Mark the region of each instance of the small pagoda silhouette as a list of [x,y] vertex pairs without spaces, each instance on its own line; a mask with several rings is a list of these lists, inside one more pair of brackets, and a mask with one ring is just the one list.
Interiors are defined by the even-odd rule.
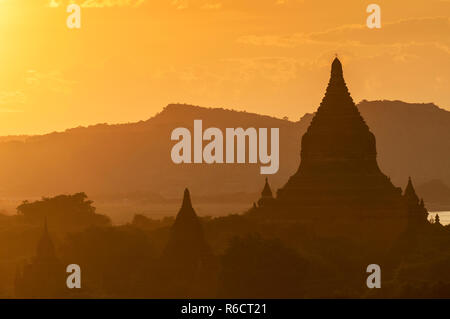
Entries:
[[201,223],[194,209],[193,209],[189,190],[185,188],[182,205],[170,230],[169,238],[161,259],[161,280],[165,288],[161,292],[164,297],[176,298],[195,297],[203,297],[207,295],[207,291],[211,291],[216,282],[215,274],[216,268],[215,260],[210,248],[205,239]]
[[428,219],[428,212],[425,207],[423,199],[419,199],[416,193],[412,183],[411,177],[409,177],[407,185],[405,189],[404,194],[405,203],[407,208],[409,225],[412,230],[416,229],[422,226],[427,223]]
[[169,262],[180,263],[185,264],[186,267],[192,267],[192,266],[202,262],[203,259],[211,254],[209,247],[205,240],[203,230],[199,219],[192,206],[189,189],[185,188],[182,205],[177,215],[170,232],[170,236],[166,247],[163,253],[163,259]]
[[268,178],[266,178],[264,187],[261,193],[261,197],[258,201],[258,207],[262,207],[269,206],[273,203],[274,199],[273,194],[268,181]]
[[48,229],[47,221],[45,218],[43,232],[37,246],[35,257],[30,262],[25,264],[24,267],[17,267],[15,282],[15,287],[16,297],[23,298],[62,298],[65,291],[65,275],[63,266],[56,254],[53,242],[50,236]]

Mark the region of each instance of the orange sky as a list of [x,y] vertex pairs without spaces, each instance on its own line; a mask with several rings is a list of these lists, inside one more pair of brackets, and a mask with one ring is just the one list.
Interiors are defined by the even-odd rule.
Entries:
[[[287,0],[81,0],[73,2],[83,4],[81,30],[69,30],[66,25],[66,0],[56,1],[58,7],[49,6],[50,0],[0,0],[0,135],[44,133],[82,125],[138,121],[146,119],[158,112],[168,103],[181,102],[204,106],[232,108],[296,120],[306,112],[313,112],[320,102],[327,84],[332,57],[338,53],[343,63],[346,80],[355,102],[364,99],[399,99],[410,102],[432,102],[450,110],[450,0],[389,0],[385,1]],[[365,25],[369,3],[380,4],[383,28],[370,30]]]

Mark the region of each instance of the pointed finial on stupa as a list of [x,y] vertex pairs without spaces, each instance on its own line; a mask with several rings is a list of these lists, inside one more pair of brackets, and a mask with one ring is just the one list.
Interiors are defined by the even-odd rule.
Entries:
[[408,181],[405,191],[409,189],[410,190],[414,191],[414,187],[413,186],[411,177],[409,175],[408,180]]
[[408,182],[408,183],[405,189],[404,196],[407,197],[414,199],[418,204],[419,200],[419,199],[417,195],[413,186],[411,177],[409,175]]
[[268,182],[268,178],[266,176],[265,180],[265,184],[263,190],[261,194],[262,194],[262,197],[273,197],[273,196],[270,186]]
[[190,219],[195,218],[197,218],[197,216],[194,209],[193,208],[190,195],[188,188],[185,188],[184,193],[182,204],[182,205],[176,217],[176,220],[182,220],[186,218]]
[[343,74],[342,64],[341,63],[336,54],[336,56],[333,61],[332,63],[332,67],[331,74],[333,76],[342,76]]
[[182,208],[192,208],[191,198],[190,197],[190,193],[187,187],[186,189],[185,187],[183,200],[182,204]]

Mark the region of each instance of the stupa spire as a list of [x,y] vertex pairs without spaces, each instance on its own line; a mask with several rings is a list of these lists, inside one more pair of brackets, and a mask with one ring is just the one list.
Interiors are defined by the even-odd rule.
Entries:
[[189,192],[188,188],[185,188],[183,197],[182,208],[180,209],[189,210],[193,210],[190,196],[190,192]]
[[185,188],[181,207],[176,217],[176,219],[175,223],[179,223],[180,221],[187,220],[192,220],[197,219],[197,216],[195,211],[193,208],[191,200],[190,193],[188,188]]
[[321,169],[316,165],[320,162],[327,163],[331,160],[335,162],[345,159],[352,161],[360,161],[355,168],[359,166],[362,170],[367,172],[367,169],[376,173],[379,171],[376,161],[376,147],[375,138],[360,114],[349,92],[344,79],[342,65],[337,56],[333,61],[331,67],[330,79],[325,94],[317,111],[307,131],[302,137],[301,160],[301,166],[308,166],[313,163],[314,169]]
[[268,179],[266,176],[265,180],[265,184],[263,189],[261,193],[261,197],[258,201],[258,206],[261,207],[266,206],[273,203],[274,199],[273,194],[268,181]]
[[180,261],[184,260],[186,262],[195,259],[209,251],[208,245],[206,243],[201,223],[195,211],[192,206],[189,189],[185,188],[182,205],[177,215],[171,230],[170,236],[163,257]]
[[261,194],[262,194],[262,197],[268,197],[272,198],[273,196],[272,191],[268,182],[268,178],[266,176],[265,180],[265,184],[263,190]]
[[410,222],[410,226],[418,226],[426,224],[428,216],[428,212],[423,201],[423,199],[419,200],[419,198],[414,188],[411,177],[409,177],[408,182],[403,195],[406,202],[407,208],[409,214]]
[[332,63],[331,76],[338,76],[343,77],[343,72],[342,65],[340,61],[337,56],[336,56]]
[[419,199],[416,193],[412,183],[411,176],[410,178],[409,176],[407,185],[405,189],[404,196],[409,199],[413,200],[413,201],[418,203],[419,201]]

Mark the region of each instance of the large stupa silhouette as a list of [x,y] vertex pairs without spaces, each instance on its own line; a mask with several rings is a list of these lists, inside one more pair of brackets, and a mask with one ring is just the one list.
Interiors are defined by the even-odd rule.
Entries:
[[376,158],[377,154],[375,138],[359,112],[351,97],[344,80],[341,62],[336,57],[332,64],[331,77],[324,97],[307,131],[302,137],[301,162],[298,171],[292,176],[284,187],[278,191],[278,199],[282,202],[297,205],[316,204],[320,198],[320,205],[338,204],[354,206],[361,205],[374,207],[378,206],[385,207],[387,203],[398,200],[402,190],[393,186],[389,179],[379,169]]
[[376,140],[354,103],[344,80],[342,65],[337,57],[332,63],[330,80],[324,97],[309,127],[302,138],[301,161],[297,171],[277,193],[276,201],[268,213],[274,216],[293,218],[311,222],[313,230],[328,235],[339,235],[370,239],[390,240],[400,235],[407,226],[407,213],[400,188],[394,186],[388,177],[382,173],[377,163]]

